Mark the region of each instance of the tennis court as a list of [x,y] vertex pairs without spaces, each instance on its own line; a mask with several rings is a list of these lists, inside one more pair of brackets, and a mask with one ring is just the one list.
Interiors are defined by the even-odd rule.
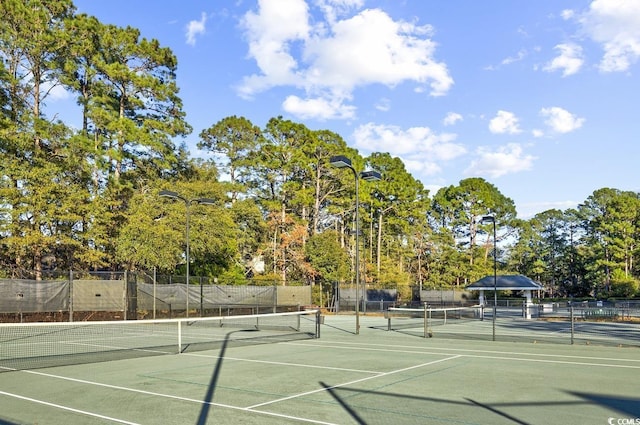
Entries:
[[[18,367],[6,367],[0,374],[0,424],[236,424],[574,424],[628,424],[640,417],[640,351],[636,345],[541,343],[533,336],[556,332],[553,323],[530,323],[498,317],[496,342],[491,340],[493,320],[470,320],[448,326],[434,326],[432,337],[425,338],[409,326],[390,331],[385,316],[360,316],[360,334],[355,334],[354,315],[327,315],[320,327],[320,338],[315,338],[312,330],[287,336],[283,333],[220,326],[217,343],[189,351],[190,340],[180,340],[180,354],[146,355],[141,345],[132,350],[141,354],[116,360],[54,366],[23,363]],[[624,330],[637,338],[637,325]],[[514,334],[532,335],[517,341]],[[88,346],[99,345],[97,336]]]

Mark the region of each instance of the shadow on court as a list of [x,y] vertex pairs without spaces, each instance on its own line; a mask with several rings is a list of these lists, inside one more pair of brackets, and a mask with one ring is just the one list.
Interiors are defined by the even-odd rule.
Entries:
[[[237,339],[233,338],[234,334],[260,332],[260,329],[240,329],[234,331],[228,332],[225,336],[224,340],[220,343],[220,349],[215,366],[204,397],[202,407],[198,416],[197,425],[205,425],[209,416],[215,391],[222,367],[227,348],[231,346],[246,345],[253,345],[257,343],[263,343],[280,342],[285,338],[291,341],[305,339],[309,339],[308,335],[296,333],[273,336],[256,336],[255,338],[245,337]],[[189,351],[189,345],[183,349],[183,353]]]
[[570,394],[585,399],[587,403],[594,403],[617,411],[635,418],[640,418],[640,399],[636,398],[617,397],[605,396],[596,394],[576,392],[567,392]]
[[223,342],[222,343],[218,357],[204,398],[197,422],[197,425],[205,425],[211,408],[211,402],[212,402],[220,373],[226,350],[233,334],[241,332],[254,332],[258,329],[253,330],[238,330],[227,333]]
[[576,408],[597,404],[603,407],[631,417],[640,417],[640,399],[607,396],[595,394],[565,391],[567,393],[583,400],[572,401],[543,401],[521,402],[485,403],[469,398],[462,400],[452,400],[443,398],[416,396],[404,394],[356,389],[345,387],[332,386],[324,382],[319,383],[349,415],[355,422],[361,425],[372,423],[380,423],[379,418],[375,418],[370,422],[357,412],[357,408],[350,404],[349,399],[354,396],[361,396],[369,398],[376,397],[376,401],[385,398],[396,399],[392,404],[400,406],[410,401],[433,403],[448,405],[452,408],[461,407],[470,407],[479,408],[509,421],[514,424],[527,425],[531,423],[504,412],[508,408],[520,407],[553,408],[565,407]]
[[344,329],[344,328],[333,325],[330,325],[326,323],[322,324],[325,328],[329,328],[340,331],[346,333],[355,335],[356,334],[355,331]]

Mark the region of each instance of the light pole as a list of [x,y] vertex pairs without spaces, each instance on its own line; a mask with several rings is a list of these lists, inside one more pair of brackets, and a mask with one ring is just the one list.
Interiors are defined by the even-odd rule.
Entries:
[[[348,168],[353,172],[355,183],[355,258],[356,280],[356,302],[355,306],[356,324],[356,334],[359,334],[360,325],[359,322],[359,305],[360,301],[359,292],[360,283],[359,244],[359,234],[360,230],[359,221],[359,182],[360,178],[366,181],[377,181],[381,179],[380,173],[373,171],[365,171],[358,173],[352,165],[351,159],[341,155],[339,156],[332,156],[330,159],[330,164],[337,168]],[[366,291],[364,291],[365,297],[366,299]]]
[[208,198],[199,198],[189,199],[180,195],[176,192],[166,190],[162,190],[159,192],[159,196],[182,200],[185,204],[186,210],[186,229],[185,233],[186,243],[185,255],[186,259],[186,317],[189,317],[189,291],[190,269],[190,238],[189,234],[190,230],[190,204],[198,204],[211,205],[215,204],[215,200]]
[[492,321],[492,337],[494,342],[496,339],[496,326],[497,304],[497,255],[496,232],[496,221],[495,216],[485,216],[481,218],[481,223],[486,223],[491,222],[493,225],[493,236],[494,250],[493,254],[494,266],[494,301]]

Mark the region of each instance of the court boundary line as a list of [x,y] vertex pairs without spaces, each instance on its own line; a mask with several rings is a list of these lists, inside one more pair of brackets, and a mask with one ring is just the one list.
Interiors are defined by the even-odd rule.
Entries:
[[[199,400],[180,396],[103,383],[99,382],[30,370],[14,370],[19,373],[26,373],[39,376],[106,388],[172,399],[174,400],[190,402],[198,404],[208,404],[212,406],[282,418],[323,425],[337,425],[332,423],[261,410],[257,408],[305,396],[322,392],[327,392],[332,389],[339,388],[373,379],[432,365],[462,357],[462,355],[454,355],[449,357],[415,365],[404,368],[386,372],[368,372],[374,375],[343,383],[306,392],[295,394],[266,402],[243,407]],[[56,404],[7,393],[6,395],[20,398],[30,401],[66,410],[73,410],[73,408]],[[124,422],[120,421],[120,423],[138,425],[132,422]],[[288,365],[280,361],[280,365]]]
[[434,360],[434,361],[411,366],[404,368],[381,373],[376,375],[363,378],[336,385],[325,387],[319,389],[298,394],[254,405],[247,407],[250,409],[293,399],[304,396],[350,385],[373,379],[387,376],[398,373],[404,372],[410,370],[432,365],[462,357],[460,354],[442,359]]
[[[391,352],[402,352],[425,355],[446,356],[450,357],[386,372],[379,372],[280,362],[270,362],[261,360],[233,358],[238,361],[262,363],[271,363],[285,366],[290,365],[309,368],[341,370],[364,373],[370,373],[374,375],[316,390],[291,395],[274,400],[245,407],[235,406],[157,392],[109,384],[30,370],[14,370],[19,373],[27,373],[57,379],[158,397],[193,403],[201,405],[206,404],[217,407],[232,410],[278,418],[284,418],[301,422],[329,425],[333,423],[261,410],[259,408],[268,405],[342,387],[401,372],[431,365],[459,358],[475,358],[509,360],[517,362],[534,362],[563,365],[590,366],[615,368],[640,369],[640,365],[634,363],[640,363],[640,359],[632,359],[604,357],[510,351],[481,350],[473,349],[437,347],[424,347],[409,345],[395,345],[389,348],[376,344],[352,342],[328,341],[321,341],[315,340],[310,342],[284,342],[280,344],[331,349],[360,350]],[[69,407],[0,391],[4,395],[65,410],[74,411],[90,415],[94,414]],[[630,364],[611,364],[570,360],[580,360],[605,361]],[[185,353],[185,355],[196,357],[218,357],[195,353]],[[103,417],[106,419],[128,424],[134,424],[113,418]],[[3,367],[7,371],[13,369]]]
[[[223,356],[224,360],[231,360],[241,362],[246,362],[266,364],[286,366],[289,367],[298,367],[316,369],[325,369],[335,371],[340,371],[371,374],[380,374],[385,372],[367,370],[359,369],[343,368],[327,366],[312,365],[306,364],[271,361],[252,359],[246,359],[235,357]],[[194,353],[184,353],[181,355],[196,357],[214,359],[220,358],[220,356]]]
[[101,419],[109,420],[110,421],[128,425],[141,425],[138,423],[129,421],[95,413],[58,404],[16,394],[3,391],[0,390],[0,395],[9,396],[7,397],[17,398],[22,400],[57,408],[63,410],[70,411],[74,413],[78,413],[87,416],[95,417]]
[[[565,361],[559,360],[529,358],[500,356],[496,355],[462,354],[458,354],[459,357],[478,358],[501,360],[509,360],[519,362],[530,362],[554,364],[574,365],[579,366],[595,366],[612,368],[631,369],[640,369],[640,365],[619,365],[602,363],[574,362],[566,360]],[[453,355],[453,353],[439,353],[427,351],[417,351],[401,350],[374,348],[366,348],[368,350],[373,351],[420,354],[435,355],[443,355],[448,354]],[[366,349],[362,347],[336,346],[322,345],[323,348],[357,350]],[[617,361],[619,359],[607,358],[601,360]],[[518,355],[528,355],[523,352]],[[507,352],[502,354],[512,354]]]
[[[501,355],[512,355],[536,357],[551,357],[575,359],[603,360],[607,361],[640,363],[640,359],[633,359],[606,357],[586,356],[573,355],[555,354],[508,351],[484,350],[456,348],[432,347],[424,347],[408,345],[394,345],[394,347],[415,350],[434,350],[454,352],[460,352],[483,353]],[[352,348],[363,347],[372,347],[375,349],[384,351],[390,349],[382,349],[380,344],[350,342],[330,341],[318,341],[314,343],[313,347],[324,347],[328,344],[348,345],[355,346]],[[282,344],[305,346],[310,346],[308,344],[297,342],[285,342]],[[453,355],[453,353],[433,353],[425,351],[420,351],[420,353],[429,354],[448,354]],[[330,345],[328,348],[332,348]]]
[[[333,423],[306,418],[255,409],[212,402],[208,402],[187,397],[144,390],[92,381],[30,370],[15,370],[15,372],[32,374],[40,376],[74,382],[83,384],[124,391],[170,399],[189,402],[197,404],[208,404],[212,406],[262,415],[293,420],[321,425],[339,425]],[[39,403],[46,404],[52,407],[57,407],[67,410],[72,410],[73,408],[42,401]],[[7,396],[21,397],[23,396],[13,395],[7,392]],[[136,423],[130,422],[121,422],[129,424],[136,425]],[[40,401],[33,399],[34,403]]]

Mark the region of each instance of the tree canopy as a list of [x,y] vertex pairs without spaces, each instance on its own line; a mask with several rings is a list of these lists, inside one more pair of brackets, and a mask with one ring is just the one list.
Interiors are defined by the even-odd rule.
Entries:
[[[354,280],[355,244],[359,240],[363,281],[372,286],[415,285],[422,288],[461,287],[491,272],[494,254],[501,272],[525,274],[544,283],[550,296],[631,296],[637,293],[639,273],[636,266],[640,228],[640,194],[611,188],[598,189],[575,209],[545,211],[527,220],[518,219],[515,204],[490,181],[473,176],[430,194],[399,159],[380,151],[364,156],[331,130],[312,130],[301,124],[276,115],[262,129],[247,118],[231,114],[199,132],[198,148],[210,154],[210,160],[191,158],[181,138],[193,131],[184,113],[177,83],[178,58],[157,40],[144,38],[138,29],[105,24],[93,17],[77,14],[71,0],[12,0],[0,2],[0,146],[0,271],[7,276],[42,278],[44,273],[74,269],[157,269],[170,273],[184,273],[186,218],[190,217],[190,270],[196,274],[223,278],[236,284],[260,279],[285,284],[314,284]],[[55,86],[76,97],[79,129],[56,118],[59,112],[45,102]],[[332,167],[328,158],[341,154],[351,159],[354,173]],[[187,200],[208,199],[208,204],[175,202],[159,196],[161,190],[174,191]],[[365,182],[359,173],[372,168],[383,175],[379,182]],[[359,182],[359,223],[355,223],[355,181]],[[480,220],[488,214],[494,218],[496,241],[491,225]]]

